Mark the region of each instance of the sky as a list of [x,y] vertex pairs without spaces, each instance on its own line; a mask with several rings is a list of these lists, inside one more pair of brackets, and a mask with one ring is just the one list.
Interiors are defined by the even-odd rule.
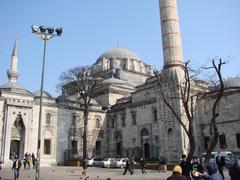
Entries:
[[[55,87],[60,83],[59,78],[61,73],[72,67],[88,65],[92,65],[102,53],[118,46],[128,49],[138,54],[142,61],[153,66],[161,69],[163,65],[161,33],[158,0],[51,0],[31,1],[33,0],[0,0],[0,20],[1,24],[0,33],[0,86],[8,82],[6,72],[10,65],[12,52],[14,44],[16,38],[18,38],[18,67],[20,74],[17,82],[30,91],[35,91],[40,89],[41,70],[43,54],[43,41],[38,39],[36,35],[31,33],[31,25],[43,25],[57,27],[63,27],[63,33],[61,37],[55,37],[47,42],[45,71],[44,84],[44,90],[56,97],[61,92]],[[223,68],[223,75],[225,78],[230,77],[234,77],[240,74],[240,0],[178,0],[178,7],[183,47],[184,61],[190,60],[193,66],[199,66],[204,65],[212,59],[221,58],[229,62]]]

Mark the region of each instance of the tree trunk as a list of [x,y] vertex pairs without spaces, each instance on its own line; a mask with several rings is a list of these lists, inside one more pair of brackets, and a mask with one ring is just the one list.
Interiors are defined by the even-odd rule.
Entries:
[[210,141],[207,149],[207,153],[206,155],[205,162],[203,163],[208,164],[211,156],[211,153],[217,144],[218,143],[218,139],[219,133],[217,127],[214,127],[213,135],[210,137]]
[[[196,146],[195,142],[195,138],[193,133],[193,129],[189,129],[189,146],[190,146],[188,155],[187,156],[187,161],[190,162],[191,162],[193,156],[195,152],[195,146]],[[188,128],[192,128],[194,127],[190,127]]]
[[85,106],[84,113],[84,124],[83,139],[83,159],[89,158],[88,157],[87,148],[87,144],[88,128],[88,114],[89,114],[88,110],[88,106]]

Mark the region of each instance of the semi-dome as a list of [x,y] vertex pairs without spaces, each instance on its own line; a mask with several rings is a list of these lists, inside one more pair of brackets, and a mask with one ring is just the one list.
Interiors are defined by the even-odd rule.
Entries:
[[111,78],[105,79],[105,80],[100,83],[102,84],[122,84],[126,83],[126,81],[112,77]]
[[236,87],[240,87],[240,78],[238,77],[234,78],[230,78],[226,79],[223,81],[224,83],[225,88]]
[[103,58],[110,59],[114,58],[119,59],[134,59],[139,60],[139,58],[137,54],[136,53],[129,50],[125,48],[113,48],[115,49],[111,49],[105,52],[101,55],[99,57],[97,60],[97,62],[101,61]]
[[[46,98],[53,98],[50,93],[49,93],[45,91],[44,90],[42,96]],[[33,93],[35,97],[40,97],[41,93],[41,91],[36,91],[34,92]]]
[[32,96],[32,93],[26,89],[21,85],[15,82],[10,82],[8,83],[7,83],[3,85],[0,86],[0,90],[1,89],[5,91],[8,91],[13,93],[17,93],[21,94],[30,95]]
[[[78,103],[83,104],[84,104],[84,100],[82,99],[76,100],[78,99],[74,96],[71,96],[63,94],[59,96],[55,99],[59,102],[69,101],[76,102],[78,101]],[[91,98],[90,104],[95,105],[99,105],[99,103],[93,98]]]

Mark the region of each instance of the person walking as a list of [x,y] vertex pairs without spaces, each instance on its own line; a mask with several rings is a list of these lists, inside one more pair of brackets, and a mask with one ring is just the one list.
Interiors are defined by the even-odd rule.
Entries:
[[141,171],[142,169],[142,174],[146,174],[146,169],[145,171],[146,167],[145,160],[141,157],[140,161]]
[[182,156],[181,162],[180,160],[180,165],[182,169],[182,175],[186,177],[188,179],[186,180],[191,180],[191,175],[190,177],[191,169],[191,165],[188,161],[187,163],[187,157],[184,153]]
[[159,167],[159,172],[166,172],[167,168],[167,163],[166,158],[162,157],[159,157],[159,163],[158,161]]
[[173,174],[169,177],[168,176],[167,180],[186,180],[188,179],[184,176],[180,174],[182,174],[182,168],[178,165],[176,165],[173,170]]
[[[3,158],[4,157],[0,156],[0,172],[1,170],[2,168]],[[0,178],[1,179],[2,179],[1,175]],[[0,173],[0,174],[1,174],[2,173]]]
[[36,159],[34,153],[32,153],[32,159],[33,169],[35,169]]
[[239,180],[240,178],[240,157],[237,161],[237,159],[235,159],[234,165],[229,168],[229,175],[231,178],[231,180]]
[[135,157],[134,155],[131,159],[130,164],[130,168],[133,175],[134,172],[134,165],[135,161]]
[[20,160],[19,160],[17,155],[16,154],[12,167],[12,169],[14,173],[14,180],[17,180],[19,176],[20,169],[22,165]]
[[123,175],[125,175],[127,171],[128,170],[132,176],[132,174],[133,174],[130,168],[130,163],[128,158],[127,157],[125,158],[126,162],[125,169]]
[[0,156],[0,171],[2,168],[3,159],[2,156]]
[[159,159],[159,172],[163,171],[163,158],[161,156]]
[[83,159],[82,163],[83,167],[83,170],[82,175],[86,178],[84,179],[88,179],[90,177],[88,176],[87,175],[88,161],[87,159]]
[[223,156],[222,157],[221,152],[219,149],[218,154],[216,157],[216,162],[218,169],[219,173],[223,176],[223,180],[225,179],[224,176],[223,170],[226,165],[225,164],[225,160]]

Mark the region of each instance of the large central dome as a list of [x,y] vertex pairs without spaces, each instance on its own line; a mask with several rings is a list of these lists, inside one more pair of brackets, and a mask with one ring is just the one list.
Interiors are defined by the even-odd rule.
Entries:
[[103,58],[110,59],[114,58],[119,59],[132,59],[139,60],[139,58],[137,54],[136,53],[129,50],[125,48],[113,48],[115,49],[111,49],[105,52],[97,59],[97,63],[103,59]]

